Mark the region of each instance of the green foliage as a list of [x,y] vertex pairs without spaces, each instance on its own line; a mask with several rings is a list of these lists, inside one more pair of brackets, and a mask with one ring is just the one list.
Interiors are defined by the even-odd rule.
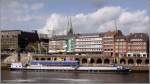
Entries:
[[0,47],[1,51],[4,51],[4,48],[2,46],[1,49]]
[[38,43],[29,43],[26,48],[27,51],[35,52],[38,51]]
[[[44,47],[40,46],[37,45],[40,45],[36,42],[37,43],[29,43],[26,48],[27,51],[36,52],[46,52],[48,50]],[[39,50],[38,48],[39,46]]]
[[40,47],[41,52],[46,52],[48,50],[44,47]]

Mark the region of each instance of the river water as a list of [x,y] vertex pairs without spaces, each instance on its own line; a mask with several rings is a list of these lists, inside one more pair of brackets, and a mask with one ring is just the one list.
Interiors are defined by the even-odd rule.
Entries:
[[1,82],[6,83],[75,83],[84,84],[101,83],[149,83],[149,74],[148,72],[142,73],[127,73],[129,74],[121,73],[89,73],[83,72],[85,73],[73,72],[42,72],[26,71],[16,71],[2,70],[1,73]]

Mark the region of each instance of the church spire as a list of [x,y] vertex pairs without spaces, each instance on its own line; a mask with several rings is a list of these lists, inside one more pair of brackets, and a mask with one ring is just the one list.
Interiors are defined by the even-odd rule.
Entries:
[[73,36],[73,28],[71,18],[70,16],[68,23],[67,31],[67,35],[71,36],[72,34]]

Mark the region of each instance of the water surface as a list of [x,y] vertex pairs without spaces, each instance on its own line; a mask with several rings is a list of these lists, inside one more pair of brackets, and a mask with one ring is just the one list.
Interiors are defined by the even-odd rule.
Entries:
[[28,82],[33,83],[77,83],[84,84],[101,83],[148,83],[149,81],[149,73],[130,73],[126,74],[116,73],[89,73],[83,72],[85,73],[73,72],[42,72],[26,71],[14,71],[2,70],[1,73],[2,82],[9,83],[30,83]]

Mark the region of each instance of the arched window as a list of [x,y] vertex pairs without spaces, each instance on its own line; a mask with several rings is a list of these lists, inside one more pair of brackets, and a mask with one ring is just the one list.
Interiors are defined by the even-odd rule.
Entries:
[[100,59],[97,59],[96,63],[99,64],[103,63],[101,62],[103,61],[99,58]]
[[58,60],[56,59],[58,58],[54,58],[54,61]]
[[149,64],[149,59],[146,59],[145,62],[145,64]]
[[110,60],[109,62],[109,59],[105,59],[104,62],[104,64],[109,64]]
[[134,64],[134,63],[133,59],[129,59],[128,62],[128,64]]
[[41,58],[41,60],[45,60],[45,58]]
[[83,64],[87,63],[87,59],[83,58],[82,60],[82,64]]
[[137,59],[136,62],[137,64],[141,64],[142,62],[142,60],[141,59]]
[[51,58],[47,58],[47,60],[51,60]]
[[39,58],[35,58],[35,60],[39,60]]
[[125,59],[121,59],[120,62],[120,64],[126,64],[126,63]]
[[91,65],[92,64],[96,61],[92,58],[90,60]]

